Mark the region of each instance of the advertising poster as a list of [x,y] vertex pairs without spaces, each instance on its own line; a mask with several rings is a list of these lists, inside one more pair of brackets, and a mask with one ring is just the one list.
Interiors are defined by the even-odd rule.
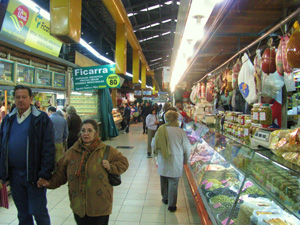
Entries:
[[120,79],[119,75],[115,74],[115,64],[111,65],[106,65],[89,67],[85,67],[77,68],[73,69],[73,74],[74,90],[77,91],[82,91],[99,89],[112,88],[120,88]]
[[38,13],[39,9],[36,8],[37,12],[31,9],[18,0],[10,0],[8,6],[4,19],[0,33],[0,35],[5,37],[11,40],[21,43],[49,54],[58,57],[61,49],[62,43],[58,40],[50,35],[50,21],[48,20]]

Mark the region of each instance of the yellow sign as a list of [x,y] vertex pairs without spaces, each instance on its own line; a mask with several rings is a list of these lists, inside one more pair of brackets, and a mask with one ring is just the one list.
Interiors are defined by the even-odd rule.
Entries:
[[58,57],[61,49],[62,43],[55,38],[50,35],[50,21],[41,15],[25,5],[21,2],[17,0],[10,0],[5,15],[1,30],[0,35],[5,37],[9,39],[20,43],[25,44],[31,47],[55,56]]
[[108,86],[111,88],[115,88],[115,87],[119,86],[120,82],[120,77],[116,74],[112,74],[108,76],[106,81]]

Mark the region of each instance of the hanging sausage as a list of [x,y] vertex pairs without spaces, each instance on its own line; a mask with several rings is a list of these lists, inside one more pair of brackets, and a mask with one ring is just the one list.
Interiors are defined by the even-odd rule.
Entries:
[[265,50],[262,56],[262,65],[261,67],[263,72],[267,74],[274,73],[276,70],[276,65],[275,60],[276,54],[275,47],[272,47],[273,40],[271,39],[270,38],[268,42],[268,46]]
[[283,76],[284,69],[283,66],[283,53],[282,49],[283,37],[278,37],[281,39],[277,49],[276,56],[276,69],[278,73],[282,76]]
[[261,93],[261,82],[262,72],[261,68],[262,60],[261,53],[260,49],[257,49],[256,51],[256,55],[254,59],[254,72],[255,70],[254,75],[255,79],[256,93],[259,94]]
[[232,81],[232,88],[234,89],[238,88],[238,75],[242,66],[240,59],[237,59],[237,60],[234,66],[233,65]]
[[287,48],[289,42],[289,38],[286,34],[282,39],[282,54],[283,68],[284,72],[289,73],[291,73],[293,70],[291,66],[289,64],[287,58],[287,50],[288,46]]

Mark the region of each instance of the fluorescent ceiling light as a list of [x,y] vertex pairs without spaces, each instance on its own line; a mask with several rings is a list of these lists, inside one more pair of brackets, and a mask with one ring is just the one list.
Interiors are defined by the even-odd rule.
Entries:
[[170,1],[163,3],[167,5],[168,5],[172,4],[172,0]]
[[81,95],[81,93],[79,92],[71,92],[71,94],[76,95]]
[[151,24],[147,26],[140,28],[140,30],[142,30],[146,29],[160,25],[160,23],[153,23],[155,24]]
[[166,23],[171,21],[171,19],[167,19],[167,20],[162,21],[162,23]]
[[128,16],[129,17],[139,14],[137,13],[130,13],[126,15]]
[[157,4],[159,5],[155,5],[150,7],[145,8],[139,11],[150,11],[161,7],[164,5]]
[[[170,85],[171,83],[171,91],[173,92],[176,86],[185,72],[186,68],[187,68],[188,64],[187,62],[194,53],[194,46],[197,41],[201,41],[204,35],[204,27],[215,5],[215,0],[194,0],[191,4],[188,14],[182,37],[175,57],[175,61],[172,69],[171,80]],[[197,35],[195,34],[195,30],[197,30]],[[201,17],[201,19],[199,20],[196,19]]]
[[171,33],[171,31],[167,31],[169,32],[166,32],[160,35],[164,36]]
[[162,59],[161,57],[156,59],[150,60],[150,62],[152,62]]

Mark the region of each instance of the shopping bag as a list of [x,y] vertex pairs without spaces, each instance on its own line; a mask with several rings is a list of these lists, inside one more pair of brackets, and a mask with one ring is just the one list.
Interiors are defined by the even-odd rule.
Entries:
[[7,209],[9,208],[8,196],[7,187],[4,183],[2,186],[2,189],[0,189],[0,207],[3,207]]

